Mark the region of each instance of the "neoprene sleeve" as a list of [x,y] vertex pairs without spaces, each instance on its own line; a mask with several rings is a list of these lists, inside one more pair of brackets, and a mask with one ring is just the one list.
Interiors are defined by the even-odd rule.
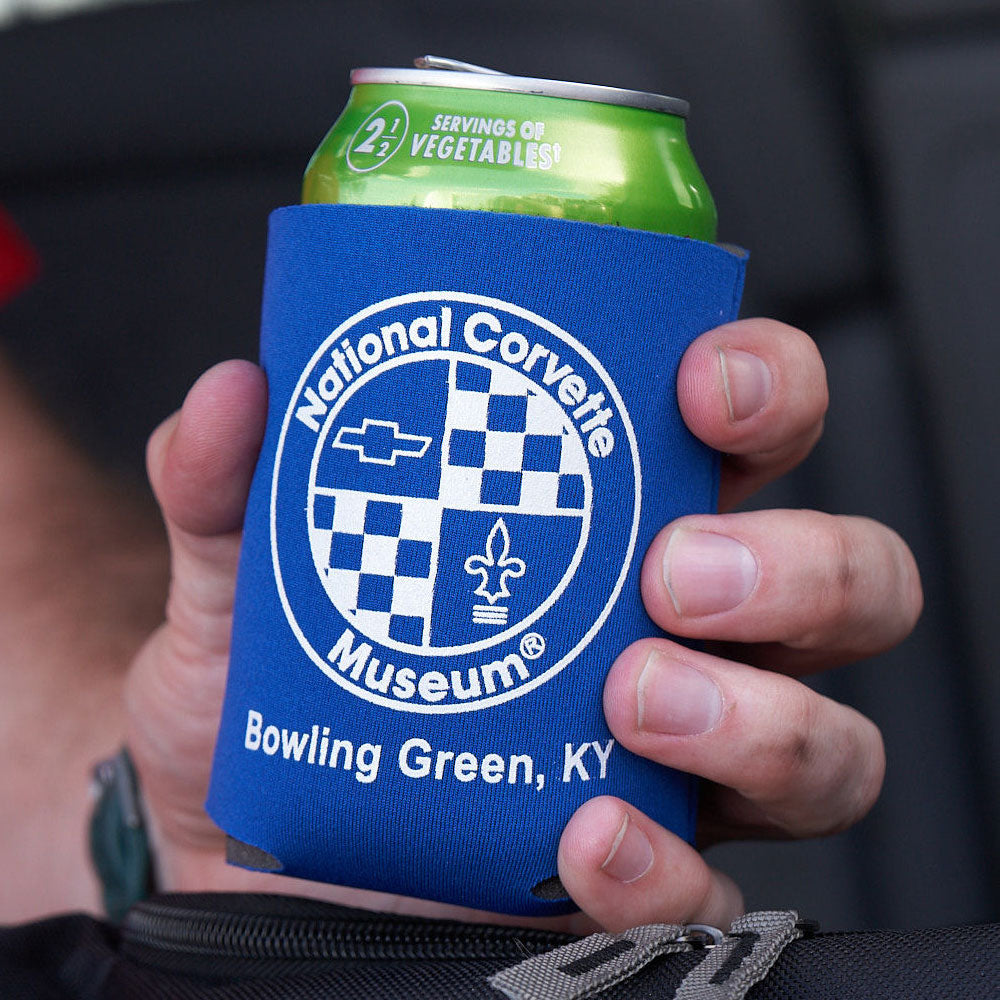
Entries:
[[212,817],[231,835],[276,857],[287,874],[516,913],[555,913],[568,905],[532,894],[531,888],[555,875],[557,838],[573,810],[594,794],[617,794],[690,840],[695,806],[693,780],[640,759],[615,745],[602,718],[601,689],[609,666],[627,643],[657,633],[641,605],[638,578],[643,553],[658,528],[681,514],[714,509],[719,459],[692,436],[681,421],[674,390],[679,359],[693,337],[737,315],[745,256],[693,240],[596,225],[513,215],[427,209],[315,205],[278,209],[271,218],[260,349],[270,388],[268,426],[246,516],[229,679],[208,804]]

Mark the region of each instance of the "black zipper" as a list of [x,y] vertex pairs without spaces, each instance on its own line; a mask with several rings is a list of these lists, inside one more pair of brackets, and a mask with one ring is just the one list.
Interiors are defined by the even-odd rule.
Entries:
[[329,916],[291,916],[279,913],[242,913],[224,909],[186,906],[177,901],[150,899],[137,904],[127,914],[121,927],[122,943],[166,952],[251,960],[293,960],[297,961],[525,959],[576,940],[572,935],[533,929],[408,918],[385,914],[361,914],[355,910],[331,906]]

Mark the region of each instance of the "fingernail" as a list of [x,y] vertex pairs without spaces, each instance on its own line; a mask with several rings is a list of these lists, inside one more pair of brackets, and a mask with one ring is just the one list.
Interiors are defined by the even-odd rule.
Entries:
[[628,884],[636,881],[648,872],[652,866],[654,858],[652,847],[649,840],[639,827],[631,821],[626,813],[607,857],[601,866],[601,870],[622,883]]
[[770,370],[764,361],[755,355],[743,351],[719,348],[718,353],[730,420],[736,421],[748,418],[763,408],[770,396],[772,385],[772,378]]
[[637,715],[639,729],[648,732],[671,735],[695,735],[707,732],[715,727],[722,715],[723,699],[720,689],[712,679],[701,671],[654,649],[650,652],[637,684]]
[[695,617],[731,610],[747,598],[754,588],[758,573],[757,561],[750,549],[737,540],[722,534],[678,527],[674,531],[667,545],[663,559],[663,579],[677,614],[686,617]]

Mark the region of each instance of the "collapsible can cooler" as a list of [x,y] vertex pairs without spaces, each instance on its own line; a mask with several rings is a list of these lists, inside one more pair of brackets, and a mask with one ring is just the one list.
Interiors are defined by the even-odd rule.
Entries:
[[593,224],[497,213],[375,206],[311,205],[278,209],[271,218],[260,347],[270,392],[267,430],[246,513],[229,678],[208,803],[211,816],[237,843],[231,857],[243,864],[301,877],[520,914],[554,914],[572,908],[555,883],[558,836],[577,806],[595,795],[617,795],[688,840],[694,835],[695,781],[635,756],[614,743],[602,714],[602,686],[613,660],[634,640],[659,633],[641,606],[638,571],[646,548],[658,529],[682,514],[714,510],[719,458],[685,429],[674,386],[680,357],[694,336],[736,317],[744,270],[743,255],[694,240]]

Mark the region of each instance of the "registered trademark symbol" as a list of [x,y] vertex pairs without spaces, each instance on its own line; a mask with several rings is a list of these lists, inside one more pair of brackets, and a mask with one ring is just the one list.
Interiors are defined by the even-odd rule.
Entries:
[[520,642],[520,652],[525,659],[535,660],[542,656],[545,650],[545,641],[542,635],[535,632],[524,634]]

